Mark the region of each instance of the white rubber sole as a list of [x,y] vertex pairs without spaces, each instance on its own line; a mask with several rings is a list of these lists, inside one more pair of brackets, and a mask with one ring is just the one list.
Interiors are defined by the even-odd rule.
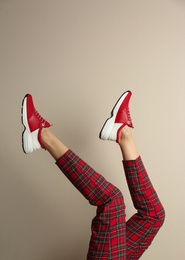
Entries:
[[27,117],[27,99],[28,93],[24,98],[22,104],[22,109],[21,113],[22,123],[24,127],[24,130],[22,134],[22,146],[24,153],[26,153],[27,154],[32,152],[37,149],[41,148],[41,147],[38,141],[38,133],[39,129],[38,129],[33,132],[31,132],[28,124]]
[[127,92],[123,93],[121,97],[119,98],[111,112],[111,117],[106,120],[100,132],[99,137],[100,139],[105,140],[109,140],[116,141],[117,139],[117,134],[118,130],[122,125],[122,123],[115,123],[115,119],[117,115],[117,113],[123,101],[127,95],[130,91],[125,91]]

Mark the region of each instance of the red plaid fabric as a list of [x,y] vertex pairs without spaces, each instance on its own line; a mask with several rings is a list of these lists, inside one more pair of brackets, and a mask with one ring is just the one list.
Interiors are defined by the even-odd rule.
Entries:
[[126,223],[126,239],[127,255],[126,259],[130,259],[134,260],[139,259],[144,252],[149,246],[162,225],[164,221],[165,216],[165,212],[163,207],[156,193],[148,176],[142,161],[140,157],[135,160],[131,161],[123,161],[123,164],[125,172],[128,185],[134,206],[137,211]]
[[105,178],[94,170],[78,156],[69,149],[67,153],[56,162],[58,166],[66,176],[88,201],[92,205],[97,206],[97,213],[92,222],[91,228],[92,232],[87,256],[87,260],[114,260],[139,259],[140,257],[149,245],[158,231],[164,220],[164,210],[150,181],[145,170],[140,157],[134,161],[123,162],[127,180],[133,201],[134,205],[138,212],[126,222],[125,219],[125,206],[122,194],[114,185],[105,180]]

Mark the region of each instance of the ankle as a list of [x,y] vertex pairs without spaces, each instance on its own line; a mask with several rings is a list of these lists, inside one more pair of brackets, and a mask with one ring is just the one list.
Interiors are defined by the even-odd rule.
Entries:
[[136,147],[134,140],[132,136],[131,128],[127,126],[126,126],[120,131],[119,140],[119,146],[120,146],[123,157],[123,160],[134,160],[138,158],[139,156],[139,154]]
[[45,146],[51,142],[51,132],[49,128],[43,128],[41,132],[41,139],[43,143],[44,147],[47,147]]
[[132,134],[131,129],[130,127],[126,125],[126,126],[122,128],[119,134],[119,144],[124,143],[122,142],[130,141],[132,138]]
[[45,150],[47,150],[52,156],[56,161],[60,158],[69,150],[48,128],[43,128],[41,132],[41,137]]

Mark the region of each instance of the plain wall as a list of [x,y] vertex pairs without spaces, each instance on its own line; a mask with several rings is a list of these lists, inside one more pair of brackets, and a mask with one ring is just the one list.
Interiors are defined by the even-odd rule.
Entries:
[[142,257],[143,260],[164,260],[185,259],[185,244],[184,227],[185,211],[184,203],[185,191],[184,153],[185,137],[185,107],[184,103],[185,93],[185,2],[181,0],[143,0],[139,1],[77,0],[0,0],[0,114],[1,126],[0,143],[1,147],[0,156],[0,260],[82,260],[86,258],[90,236],[91,219],[95,216],[96,208],[90,205],[59,170],[54,161],[46,151],[40,150],[26,156],[22,150],[22,140],[21,107],[23,96],[29,92],[33,95],[35,106],[41,115],[54,125],[52,129],[53,133],[97,171],[119,188],[123,193],[125,198],[127,219],[135,212],[126,183],[121,160],[121,155],[117,143],[98,140],[99,132],[106,118],[110,116],[110,111],[120,95],[129,88],[133,93],[130,103],[131,114],[134,125],[133,135],[139,151],[154,186],[166,211],[166,220],[152,244]]

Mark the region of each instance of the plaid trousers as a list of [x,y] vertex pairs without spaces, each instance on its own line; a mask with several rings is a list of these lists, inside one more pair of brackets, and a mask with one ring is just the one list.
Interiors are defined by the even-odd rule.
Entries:
[[93,218],[91,228],[92,232],[87,256],[87,260],[135,260],[140,258],[141,256],[151,243],[164,221],[165,213],[164,209],[150,181],[140,156],[135,160],[127,161],[123,161],[126,178],[134,206],[137,211],[126,223],[125,216],[125,206],[123,196],[119,189],[106,180],[105,178],[94,170],[78,156],[69,149],[64,156],[59,159],[56,163],[65,175],[89,202],[92,205],[97,206],[97,215]]

